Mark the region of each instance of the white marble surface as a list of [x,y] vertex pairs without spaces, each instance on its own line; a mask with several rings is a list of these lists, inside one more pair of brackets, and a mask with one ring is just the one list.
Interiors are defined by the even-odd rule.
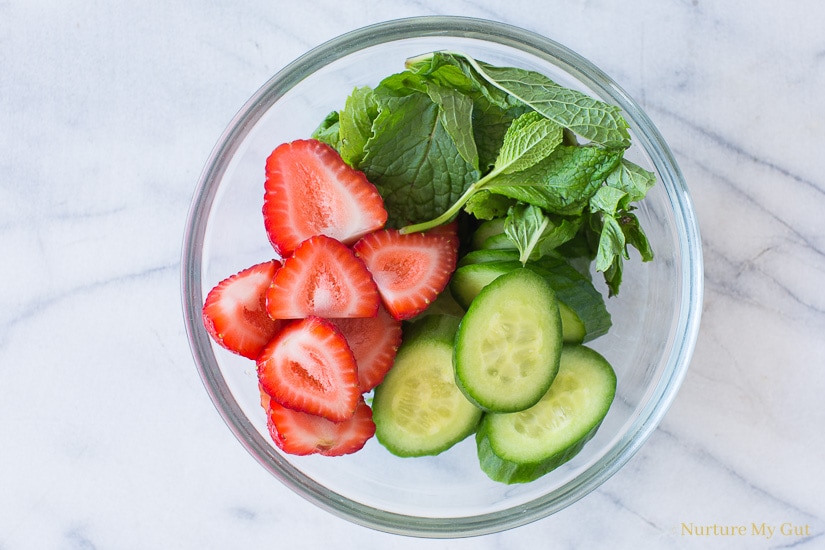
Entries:
[[[558,0],[235,2],[90,2],[86,0],[0,1],[0,529],[0,549],[290,548],[593,548],[606,539],[610,548],[825,548],[825,430],[825,215],[825,107],[825,8],[818,0],[746,2]],[[219,134],[244,101],[279,68],[321,42],[368,23],[424,14],[460,14],[504,21],[544,34],[585,55],[611,75],[643,105],[672,146],[693,193],[704,241],[706,284],[703,323],[692,366],[679,395],[660,428],[625,468],[585,499],[550,518],[502,534],[452,541],[409,539],[357,527],[314,507],[282,486],[254,462],[218,417],[197,375],[184,332],[179,295],[180,244],[189,201],[201,169]],[[686,535],[681,524],[748,526],[746,535]],[[750,531],[753,523],[777,528],[770,539]]]

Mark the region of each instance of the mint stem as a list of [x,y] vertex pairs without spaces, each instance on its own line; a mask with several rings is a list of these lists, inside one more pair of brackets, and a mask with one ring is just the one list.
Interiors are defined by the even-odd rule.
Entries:
[[482,179],[470,185],[458,200],[448,209],[443,213],[437,217],[428,221],[409,225],[403,227],[398,231],[402,234],[406,234],[425,231],[451,221],[453,217],[458,214],[463,206],[478,189],[480,184],[485,180]]
[[504,171],[502,168],[493,168],[493,170],[469,186],[467,189],[452,206],[439,216],[429,221],[408,225],[403,227],[398,231],[402,234],[406,234],[424,231],[446,223],[459,213],[461,209],[475,193],[482,190],[499,174]]

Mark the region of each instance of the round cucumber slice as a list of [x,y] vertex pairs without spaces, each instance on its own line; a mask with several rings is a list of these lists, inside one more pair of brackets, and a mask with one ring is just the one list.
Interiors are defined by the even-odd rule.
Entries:
[[481,411],[468,400],[455,384],[452,359],[454,338],[460,319],[450,315],[429,315],[413,323],[405,333],[403,342],[397,353],[394,365],[382,382],[375,390],[372,406],[377,440],[393,454],[405,457],[433,455],[443,452],[474,432],[481,417]]
[[517,260],[501,261],[477,263],[465,265],[456,269],[450,281],[450,292],[458,303],[467,309],[481,290],[498,277],[522,267],[521,263]]
[[489,413],[484,416],[477,432],[476,440],[481,467],[491,479],[506,483],[521,483],[535,480],[574,457],[595,434],[612,404],[616,389],[616,374],[607,360],[593,349],[579,345],[568,345],[563,348],[558,373],[551,387],[536,405],[521,412],[502,414]]
[[529,269],[518,268],[500,276],[483,288],[472,302],[460,324],[456,337],[454,363],[457,384],[470,400],[486,411],[505,412],[523,410],[535,404],[549,388],[557,372],[562,345],[562,329],[557,298],[554,291],[544,278]]
[[[611,317],[607,309],[603,298],[590,281],[580,274],[563,258],[545,257],[537,261],[528,261],[526,267],[536,272],[546,279],[555,292],[561,313],[564,342],[580,344],[594,339],[606,333],[612,324]],[[450,292],[457,302],[466,309],[482,288],[503,274],[522,267],[517,258],[517,254],[509,251],[479,250],[467,254],[454,273],[449,286]]]

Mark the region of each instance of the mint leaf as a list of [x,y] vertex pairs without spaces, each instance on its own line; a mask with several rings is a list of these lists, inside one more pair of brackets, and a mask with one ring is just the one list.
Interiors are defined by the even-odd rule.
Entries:
[[513,207],[505,220],[504,229],[505,233],[515,244],[519,252],[519,260],[524,266],[543,238],[546,231],[553,228],[549,219],[539,207],[521,204]]
[[511,67],[497,67],[474,59],[463,54],[456,53],[451,55],[456,64],[466,63],[483,79],[496,88],[562,126],[595,143],[610,147],[627,148],[630,144],[628,125],[619,108],[605,103],[580,92],[559,85],[541,73],[524,69]]
[[602,223],[595,262],[596,270],[603,272],[610,296],[618,294],[622,272],[622,257],[627,254],[625,236],[617,220],[612,216],[606,214],[602,216]]
[[418,75],[408,72],[401,72],[389,76],[383,79],[375,89],[376,98],[380,102],[390,97],[404,97],[409,95],[414,92],[417,92],[426,94],[426,79]]
[[384,200],[390,227],[427,220],[448,209],[479,176],[478,171],[463,159],[451,137],[443,125],[439,107],[428,95],[413,91],[404,96],[389,95],[385,97],[376,89],[380,111],[373,124],[373,134],[365,146],[365,155],[358,167],[378,189]]
[[471,65],[467,63],[468,57],[461,54],[455,54],[447,52],[435,52],[407,60],[406,67],[412,72],[422,76],[429,80],[440,83],[445,86],[452,87],[471,97],[478,104],[484,106],[485,110],[495,107],[502,111],[506,111],[520,103],[506,92],[492,85],[482,77],[478,73]]
[[473,113],[473,130],[479,156],[479,167],[484,174],[493,168],[508,129],[515,119],[529,111],[527,107],[512,108],[507,110],[503,110],[493,105],[475,102]]
[[623,158],[621,165],[612,173],[608,177],[606,181],[607,185],[623,190],[627,195],[627,202],[637,202],[643,199],[651,187],[655,184],[656,178],[655,174]]
[[548,215],[539,207],[532,205],[521,203],[511,208],[505,220],[504,231],[520,252],[520,261],[524,264],[531,258],[540,258],[552,252],[559,246],[575,237],[582,220],[573,220],[557,216]]
[[367,141],[371,137],[373,121],[378,116],[378,106],[372,88],[362,87],[355,89],[347,99],[343,111],[339,114],[340,142],[339,152],[344,160],[352,166],[358,166],[364,155],[364,147]]
[[436,83],[444,87],[455,89],[473,101],[473,130],[479,157],[479,168],[484,172],[492,167],[506,132],[513,120],[532,109],[510,97],[504,92],[492,86],[477,75],[467,63],[461,62],[452,55],[437,52],[409,59],[406,64],[409,70],[429,82]]
[[622,257],[629,258],[626,249],[627,245],[634,246],[640,253],[644,262],[653,259],[653,252],[648,240],[636,216],[630,212],[635,208],[630,203],[631,196],[626,192],[608,185],[599,188],[590,200],[590,212],[611,218],[617,223],[623,235],[623,252]]
[[638,219],[634,214],[628,213],[624,213],[619,219],[621,227],[626,239],[627,244],[632,246],[638,250],[641,256],[642,261],[646,262],[653,260],[654,254],[649,242],[640,224]]
[[640,253],[643,261],[651,261],[653,257],[653,252],[647,239],[635,215],[626,212],[618,217],[602,213],[597,252],[595,262],[597,271],[602,271],[607,284],[610,296],[618,294],[623,272],[623,261],[630,259],[628,245],[635,247]]
[[481,220],[488,220],[505,217],[512,206],[516,203],[515,199],[492,193],[486,190],[481,190],[470,197],[464,208],[466,212]]
[[542,74],[517,68],[501,68],[479,62],[480,73],[494,84],[520,100],[548,118],[569,129],[588,140],[605,146],[627,148],[630,143],[627,123],[622,116],[619,108],[602,102],[580,92],[560,86]]
[[616,258],[627,254],[626,249],[626,242],[624,234],[618,221],[612,216],[606,214],[602,216],[602,225],[600,233],[600,238],[595,261],[597,271],[605,271],[609,268]]
[[473,130],[473,101],[469,97],[454,90],[432,83],[428,83],[426,88],[429,96],[439,107],[440,122],[455,144],[457,150],[466,163],[477,169],[479,161]]
[[538,113],[533,111],[525,114],[513,121],[504,137],[504,141],[494,165],[493,173],[509,174],[528,169],[550,155],[562,141],[563,134],[562,129],[559,125],[545,118]]
[[600,211],[611,215],[615,215],[619,212],[627,209],[629,196],[626,192],[609,185],[606,185],[599,188],[590,199],[589,203],[591,212]]
[[340,149],[339,122],[339,113],[335,111],[326,116],[316,129],[312,132],[311,136],[312,138],[327,144],[338,150]]
[[544,208],[547,212],[565,215],[577,215],[582,213],[590,198],[621,159],[621,150],[610,150],[594,147],[558,146],[547,158],[525,170],[509,174],[500,174],[486,183],[485,188],[493,192]]

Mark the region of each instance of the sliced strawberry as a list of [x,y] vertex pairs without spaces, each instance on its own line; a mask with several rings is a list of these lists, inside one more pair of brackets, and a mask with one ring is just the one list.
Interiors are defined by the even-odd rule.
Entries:
[[312,315],[329,318],[336,317],[370,317],[375,315],[380,303],[380,297],[375,283],[366,267],[347,246],[334,239],[324,236],[315,236],[305,241],[284,261],[283,265],[274,275],[271,286],[267,291],[267,310],[273,319],[297,319]]
[[360,397],[354,414],[346,420],[336,423],[319,416],[296,411],[284,407],[273,401],[269,404],[267,425],[271,436],[276,445],[286,453],[297,455],[319,454],[327,456],[337,456],[353,453],[361,449],[375,433],[375,428],[370,407]]
[[248,268],[222,281],[208,293],[203,309],[203,322],[208,333],[221,346],[235,353],[254,360],[265,345],[276,335],[283,322],[271,319],[266,310],[266,294],[276,270],[281,266],[280,262],[272,260]]
[[260,383],[258,384],[260,396],[260,402],[261,406],[264,410],[269,411],[271,401],[271,397],[266,392],[263,387]]
[[260,385],[273,401],[291,409],[321,416],[336,423],[353,416],[360,394],[356,362],[344,336],[327,320],[312,316],[307,318],[287,324],[273,340],[264,348],[257,360],[257,370]]
[[458,232],[459,227],[458,222],[454,220],[454,221],[437,226],[427,231],[427,234],[434,235],[440,235],[446,238],[450,241],[451,245],[458,249],[460,244]]
[[326,235],[350,245],[363,235],[384,226],[388,217],[382,199],[374,185],[369,182],[364,174],[348,166],[331,146],[315,140],[298,140],[277,146],[267,160],[263,213],[265,227],[270,241],[282,257],[289,255],[301,242],[315,235]]
[[384,229],[366,235],[355,244],[353,248],[357,256],[363,260],[377,285],[384,304],[394,318],[404,320],[413,317],[425,309],[446,286],[455,268],[457,257],[457,240],[441,233],[441,229],[435,232],[403,234],[394,229]]
[[357,365],[360,391],[364,393],[369,391],[379,384],[392,366],[402,337],[402,329],[401,322],[393,318],[384,307],[379,307],[378,313],[375,317],[361,318],[349,318],[329,319],[341,332],[345,337],[353,353]]

